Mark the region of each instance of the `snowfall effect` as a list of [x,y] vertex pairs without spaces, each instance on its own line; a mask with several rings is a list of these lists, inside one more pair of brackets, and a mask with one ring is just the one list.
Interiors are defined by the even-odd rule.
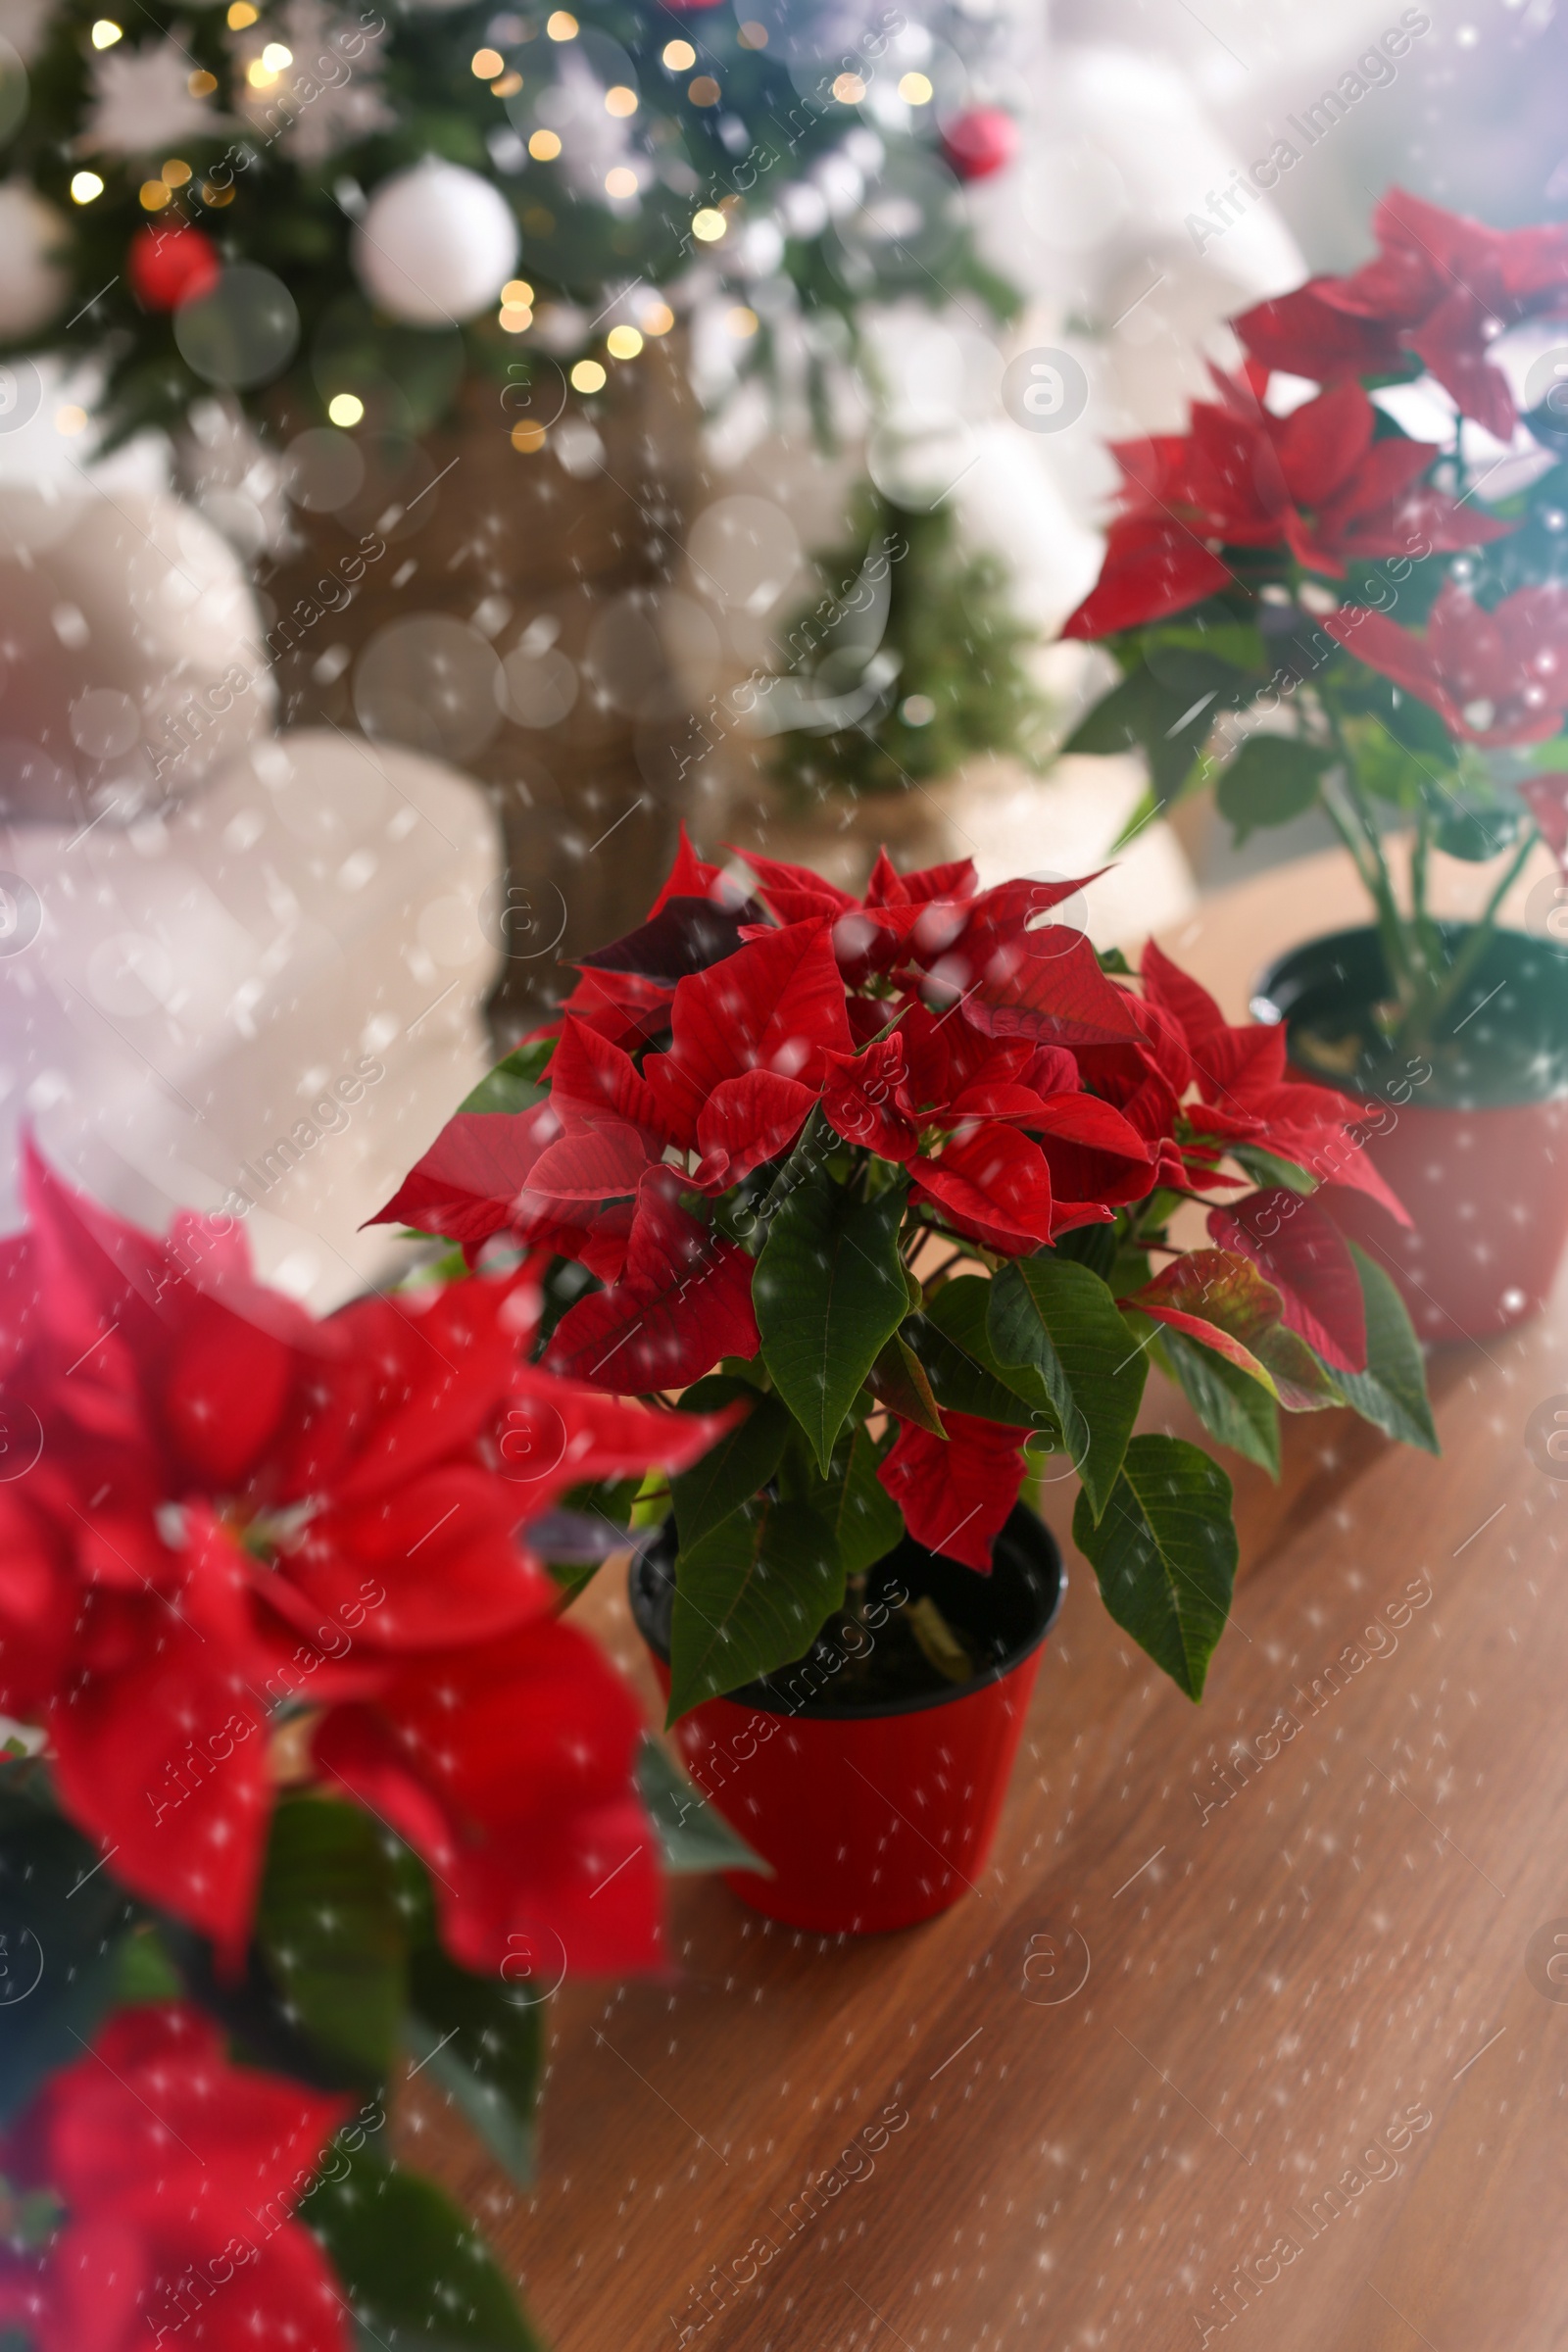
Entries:
[[1136,0],[0,0],[0,2352],[535,2352],[1248,2345],[1519,2352],[1568,2333],[1568,2278],[1550,2223],[1568,2083],[1558,1498],[1568,1462],[1568,74],[1554,0],[1213,0],[1168,12]]

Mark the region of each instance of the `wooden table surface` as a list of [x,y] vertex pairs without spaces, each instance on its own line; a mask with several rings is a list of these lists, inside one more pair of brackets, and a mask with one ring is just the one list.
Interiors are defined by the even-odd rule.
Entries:
[[[1046,1507],[1069,1562],[1068,1603],[1046,1655],[993,1860],[979,1891],[918,1931],[833,1943],[760,1922],[713,1882],[677,1886],[666,1981],[569,1985],[555,1998],[540,2175],[532,2193],[514,2193],[428,2098],[407,2120],[514,2270],[555,2352],[641,2352],[677,2345],[714,2270],[745,2276],[697,2334],[706,2352],[851,2352],[852,2347],[1262,2347],[1291,2352],[1545,2352],[1568,2337],[1568,1617],[1563,1493],[1526,1454],[1526,1416],[1568,1382],[1568,1288],[1548,1317],[1515,1336],[1434,1360],[1443,1460],[1399,1451],[1343,1414],[1296,1421],[1281,1489],[1235,1459],[1244,1564],[1235,1614],[1196,1709],[1111,1625],[1068,1538],[1070,1486]],[[1240,1012],[1249,975],[1271,947],[1355,915],[1344,873],[1332,858],[1243,888],[1169,944]],[[590,1600],[596,1623],[653,1698],[614,1576]],[[790,2236],[789,2202],[833,2167],[837,2190],[821,2216]],[[1177,1400],[1151,1383],[1152,1421],[1185,1427]],[[842,2154],[867,2126],[874,2157]]]

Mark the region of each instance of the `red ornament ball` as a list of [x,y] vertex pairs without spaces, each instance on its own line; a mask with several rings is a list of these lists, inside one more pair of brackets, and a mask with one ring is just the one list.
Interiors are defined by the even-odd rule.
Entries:
[[126,272],[132,291],[144,310],[168,312],[211,292],[220,279],[221,264],[216,247],[200,230],[187,226],[166,229],[149,222],[137,231],[126,252]]
[[961,180],[972,181],[990,176],[1009,165],[1016,154],[1019,136],[1017,123],[1009,114],[1000,108],[977,108],[965,112],[947,126],[942,141],[947,160]]

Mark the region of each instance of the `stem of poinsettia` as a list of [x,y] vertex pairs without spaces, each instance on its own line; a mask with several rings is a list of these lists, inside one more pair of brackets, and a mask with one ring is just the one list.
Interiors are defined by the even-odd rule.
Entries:
[[1399,1043],[1406,1045],[1430,1044],[1435,1025],[1453,1003],[1481,963],[1495,933],[1498,912],[1509,889],[1522,871],[1540,837],[1532,826],[1491,892],[1487,903],[1444,975],[1425,1002],[1416,1004],[1399,1026]]
[[1431,961],[1426,953],[1426,943],[1429,859],[1431,841],[1429,814],[1424,802],[1418,806],[1415,837],[1411,861],[1411,903],[1413,926],[1422,939],[1424,960]]
[[1373,828],[1371,842],[1367,842],[1360,805],[1348,778],[1353,771],[1348,753],[1345,752],[1346,790],[1354,813],[1354,819],[1340,808],[1326,779],[1319,795],[1320,802],[1353,861],[1364,888],[1372,899],[1391,981],[1404,1003],[1409,1000],[1409,975],[1404,928],[1380,842]]

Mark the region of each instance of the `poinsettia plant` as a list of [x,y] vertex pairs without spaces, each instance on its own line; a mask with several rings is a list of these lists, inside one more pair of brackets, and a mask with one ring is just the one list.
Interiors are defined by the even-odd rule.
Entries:
[[[1373,1041],[1431,1052],[1487,954],[1503,901],[1539,840],[1568,852],[1568,472],[1557,378],[1525,368],[1540,321],[1568,318],[1568,225],[1494,230],[1395,189],[1377,207],[1377,257],[1348,276],[1323,276],[1232,321],[1246,356],[1238,375],[1215,372],[1215,399],[1195,404],[1189,431],[1118,445],[1123,486],[1099,583],[1066,624],[1066,636],[1104,641],[1123,672],[1066,747],[1081,752],[1146,751],[1152,789],[1131,826],[1210,781],[1238,838],[1322,808],[1351,856],[1374,907],[1388,983]],[[1478,920],[1458,934],[1431,911],[1433,853],[1499,865]],[[1508,331],[1537,324],[1516,368],[1535,404],[1521,420],[1501,357]],[[1390,830],[1407,838],[1408,860],[1389,856]]]
[[[1182,1387],[1215,1439],[1276,1469],[1280,1412],[1348,1402],[1393,1435],[1433,1446],[1417,1346],[1390,1280],[1348,1244],[1314,1196],[1320,1184],[1360,1186],[1399,1212],[1360,1148],[1349,1102],[1286,1078],[1279,1031],[1227,1025],[1214,1002],[1151,945],[1138,977],[1054,912],[1078,885],[1021,879],[983,892],[967,863],[899,876],[883,854],[860,900],[806,869],[752,855],[724,869],[698,858],[686,840],[644,926],[581,962],[562,1011],[462,1107],[381,1215],[484,1254],[499,1244],[555,1252],[543,1366],[587,1387],[743,1414],[667,1491],[677,1531],[670,1716],[799,1657],[904,1534],[983,1573],[1032,1466],[1063,1454],[1081,1480],[1073,1530],[1114,1617],[1195,1699],[1227,1614],[1237,1553],[1229,1477],[1200,1446],[1136,1426],[1152,1360]],[[1172,1220],[1187,1202],[1210,1204],[1197,1248],[1178,1238]]]
[[0,1707],[18,1729],[0,1762],[0,2005],[21,2004],[0,2074],[0,2336],[47,2352],[188,2341],[347,2352],[356,2341],[455,2340],[499,2351],[536,2341],[473,2230],[432,2185],[390,2163],[385,2108],[399,2064],[411,2057],[516,2177],[525,2177],[540,2061],[540,2006],[564,1972],[648,1968],[660,1958],[660,1828],[669,1794],[630,1693],[589,1637],[561,1618],[565,1595],[545,1565],[552,1512],[582,1483],[687,1470],[727,1423],[620,1401],[529,1361],[544,1296],[538,1255],[357,1300],[320,1322],[252,1277],[239,1219],[183,1217],[166,1240],[145,1235],[75,1195],[29,1150],[26,1229],[0,1245]]

